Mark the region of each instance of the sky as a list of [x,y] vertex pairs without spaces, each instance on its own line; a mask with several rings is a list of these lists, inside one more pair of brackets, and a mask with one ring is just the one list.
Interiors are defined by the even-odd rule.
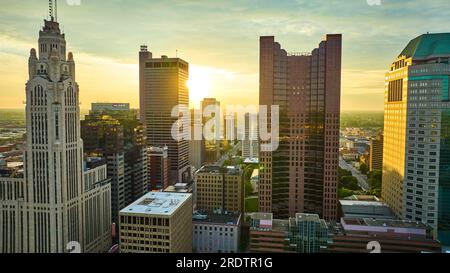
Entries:
[[[80,86],[81,109],[89,109],[91,102],[130,102],[133,107],[138,108],[138,52],[141,44],[146,44],[155,56],[166,55],[173,57],[177,55],[190,63],[191,105],[196,106],[202,97],[216,97],[223,104],[258,104],[259,82],[259,36],[272,35],[289,52],[311,52],[327,33],[343,33],[342,97],[342,111],[382,111],[384,98],[384,79],[387,68],[410,40],[423,33],[450,32],[450,2],[446,0],[276,0],[80,0],[80,5],[74,5],[78,0],[58,0],[58,19],[65,33],[69,51],[73,52],[77,67],[77,81]],[[48,0],[0,0],[0,108],[23,108],[29,51],[37,46],[38,33],[48,13]]]

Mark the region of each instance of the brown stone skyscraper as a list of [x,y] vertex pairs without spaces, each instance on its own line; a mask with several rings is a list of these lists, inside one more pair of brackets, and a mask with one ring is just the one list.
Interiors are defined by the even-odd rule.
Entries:
[[312,53],[299,53],[289,54],[275,41],[273,36],[260,38],[260,105],[280,105],[280,144],[278,150],[271,152],[260,152],[261,171],[260,176],[260,211],[265,212],[273,212],[276,218],[286,218],[300,212],[316,213],[328,220],[333,220],[337,218],[338,160],[340,116],[341,56],[342,46],[342,35],[328,35]]
[[170,184],[174,184],[180,182],[189,182],[191,178],[190,176],[189,157],[189,143],[186,139],[178,141],[173,139],[171,130],[173,125],[179,118],[172,118],[172,111],[175,106],[182,105],[188,107],[189,103],[189,91],[187,86],[187,82],[189,74],[189,64],[185,61],[179,58],[169,58],[165,55],[160,58],[154,58],[151,52],[148,51],[147,46],[142,46],[139,53],[140,85],[140,118],[145,127],[145,132],[147,139],[147,143],[149,147],[168,147],[168,152],[170,168]]

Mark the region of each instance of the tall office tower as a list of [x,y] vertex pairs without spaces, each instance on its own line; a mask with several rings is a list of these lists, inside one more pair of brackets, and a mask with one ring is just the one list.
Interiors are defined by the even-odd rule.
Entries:
[[244,212],[244,187],[243,172],[238,165],[235,167],[205,166],[195,173],[194,179],[196,190],[196,205],[199,210],[206,210],[210,211],[219,210],[231,212]]
[[337,218],[338,159],[340,115],[341,59],[342,36],[338,34],[327,36],[312,53],[299,53],[289,54],[275,41],[273,36],[260,38],[260,105],[278,105],[280,109],[279,129],[280,133],[280,144],[278,150],[272,152],[260,151],[261,168],[259,194],[260,211],[265,212],[273,212],[276,218],[286,218],[295,216],[295,212],[305,212],[318,214],[326,220],[333,220]]
[[110,116],[115,119],[118,120],[122,127],[123,132],[124,162],[124,178],[125,206],[133,202],[142,196],[147,192],[148,184],[148,157],[147,153],[148,149],[146,143],[143,124],[137,119],[137,111],[129,109],[129,104],[125,103],[101,103],[103,104],[93,103],[92,108],[91,115]]
[[245,127],[245,138],[242,142],[242,154],[243,158],[259,158],[259,151],[258,130],[258,123],[254,124],[250,122],[251,118],[249,113],[247,113],[245,117],[246,124]]
[[445,245],[450,244],[450,128],[449,78],[450,74],[450,32],[441,34],[424,34],[411,41],[392,64],[386,75],[384,145],[383,158],[383,177],[382,194],[383,200],[389,204],[397,215],[409,220],[421,222],[428,224],[436,230],[440,241]]
[[231,145],[231,146],[235,145],[238,138],[237,127],[237,114],[235,113],[226,113],[224,114],[223,131],[224,141],[227,145]]
[[168,150],[168,146],[162,148],[156,147],[148,147],[148,169],[149,176],[148,191],[161,190],[165,190],[169,185],[169,169]]
[[[182,105],[188,107],[189,103],[189,93],[187,83],[189,72],[189,64],[184,60],[177,58],[169,58],[165,55],[160,58],[153,58],[152,53],[147,50],[147,46],[141,46],[141,50],[139,54],[140,88],[140,118],[145,128],[145,132],[147,139],[147,143],[149,147],[161,147],[168,146],[169,150],[170,174],[171,184],[175,184],[179,182],[188,182],[191,178],[191,173],[189,163],[189,143],[187,140],[178,141],[172,138],[172,126],[178,121],[178,117],[172,118],[172,111],[175,106]],[[189,124],[183,124],[183,126],[189,126]],[[183,136],[187,139],[190,136]]]
[[105,158],[107,163],[107,175],[111,180],[111,215],[113,223],[118,223],[118,219],[119,211],[126,206],[125,185],[125,155],[123,129],[119,121],[109,116],[87,115],[81,124],[81,132],[84,144],[84,150],[87,155],[92,157],[96,156]]
[[[204,155],[205,157],[205,141],[203,137],[203,130],[202,115],[201,110],[191,109],[191,140],[189,141],[189,145],[190,150],[189,155],[189,164],[197,170],[201,168],[205,162]],[[201,132],[201,133],[196,140],[195,131]]]
[[369,168],[371,172],[377,170],[381,171],[383,166],[383,141],[384,143],[383,135],[380,135],[370,141],[370,164]]
[[[216,139],[214,140],[205,140],[204,143],[205,146],[204,151],[204,155],[203,157],[206,163],[212,164],[216,163],[219,159],[220,155],[220,139]],[[220,102],[218,101],[214,98],[205,98],[201,103],[201,109],[204,116],[205,112],[205,109],[206,111],[207,107],[214,106],[219,108],[220,110]],[[203,123],[203,127],[205,127],[206,123],[212,119],[212,118],[203,117],[202,121]],[[219,131],[220,133],[221,128],[217,128],[214,126],[212,132],[211,130],[211,134],[216,135],[217,131]],[[220,122],[222,123],[222,119]]]
[[[15,189],[9,194],[0,196],[0,215],[2,222],[0,229],[0,252],[49,253],[60,253],[68,251],[67,246],[80,244],[81,251],[86,252],[100,250],[101,246],[96,247],[98,236],[104,236],[103,231],[93,231],[103,221],[96,217],[88,217],[94,215],[101,217],[101,213],[110,210],[108,200],[103,194],[108,193],[110,185],[104,176],[98,178],[96,185],[87,185],[84,177],[85,173],[83,166],[83,142],[80,137],[79,100],[79,90],[75,78],[75,62],[71,52],[66,56],[66,47],[65,34],[61,33],[58,23],[51,11],[49,20],[44,20],[44,27],[39,33],[39,57],[35,49],[31,49],[29,61],[29,79],[26,85],[26,122],[27,130],[25,158],[25,174],[23,179],[19,180],[0,179],[0,189]],[[111,226],[109,219],[101,218],[106,221],[101,226]]]
[[182,193],[152,192],[145,195],[129,206],[120,212],[120,253],[192,253],[192,215],[193,211],[192,198],[192,194]]

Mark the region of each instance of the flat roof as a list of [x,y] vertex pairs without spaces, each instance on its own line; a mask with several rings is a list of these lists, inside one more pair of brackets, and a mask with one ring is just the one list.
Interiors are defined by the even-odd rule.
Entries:
[[166,216],[170,216],[188,200],[191,196],[191,194],[185,193],[156,192],[155,192],[149,192],[127,207],[120,211],[120,213],[135,214],[155,215]]
[[352,195],[352,196],[342,199],[345,200],[362,201],[368,201],[379,202],[380,200],[376,196],[372,195]]
[[[241,213],[230,213],[228,212],[216,213],[208,211],[200,211],[195,214],[194,213],[193,222],[198,223],[216,224],[237,225],[239,224],[241,216]],[[196,218],[195,216],[202,216]]]
[[388,205],[384,203],[377,201],[367,201],[349,200],[341,200],[339,201],[342,206],[363,206],[382,207],[388,207]]
[[376,227],[381,227],[386,229],[390,228],[399,229],[404,229],[413,230],[411,229],[420,230],[426,230],[430,228],[421,222],[417,222],[404,220],[380,219],[364,218],[359,218],[343,217],[341,222],[346,226]]
[[242,171],[242,169],[238,166],[226,166],[222,167],[217,165],[206,165],[197,171],[197,174],[221,174],[236,175],[240,175]]

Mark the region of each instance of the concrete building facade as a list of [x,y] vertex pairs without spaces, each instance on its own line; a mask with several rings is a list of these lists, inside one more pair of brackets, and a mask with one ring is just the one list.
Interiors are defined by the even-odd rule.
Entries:
[[120,212],[120,242],[119,244],[121,253],[192,253],[192,198],[191,194],[159,192],[150,192]]
[[220,209],[220,210],[232,212],[244,212],[244,192],[243,171],[238,167],[205,166],[197,172],[194,177],[196,192],[197,209],[202,210],[212,211]]
[[238,253],[240,240],[241,218],[241,213],[228,213],[223,212],[219,213],[215,212],[196,212],[193,216],[193,250],[197,253]]
[[[110,210],[108,197],[110,186],[105,175],[104,167],[97,171],[99,176],[95,187],[86,183],[83,159],[83,143],[80,132],[79,88],[75,76],[75,65],[73,54],[66,52],[66,39],[54,17],[51,12],[48,20],[44,20],[44,28],[39,32],[38,51],[31,49],[28,65],[29,71],[29,79],[26,85],[26,125],[27,131],[23,179],[0,178],[0,190],[5,186],[13,186],[14,192],[0,193],[0,218],[2,222],[0,226],[0,253],[61,253],[69,251],[68,246],[78,245],[81,252],[98,251],[109,244],[106,235],[111,225],[108,212]],[[92,215],[97,215],[103,219],[100,226],[97,219],[93,221]]]

